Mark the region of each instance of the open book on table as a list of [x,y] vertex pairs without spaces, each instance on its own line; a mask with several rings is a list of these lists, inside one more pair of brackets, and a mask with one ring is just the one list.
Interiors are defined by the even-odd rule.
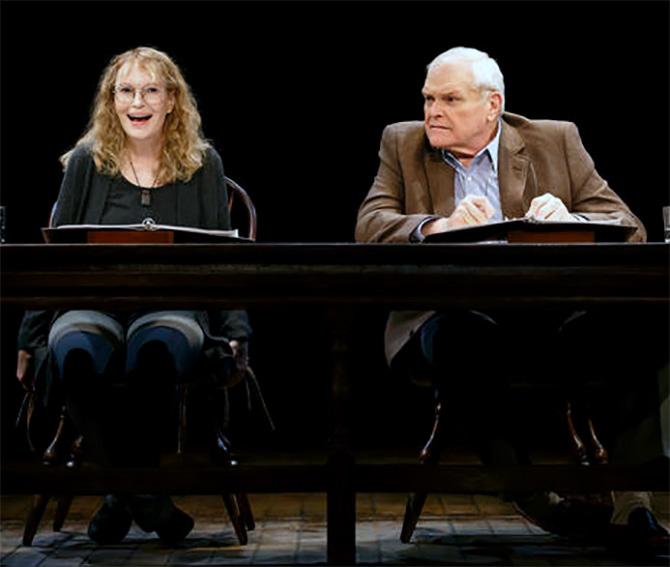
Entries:
[[248,242],[249,239],[239,236],[237,229],[231,230],[212,230],[193,227],[158,224],[147,218],[143,223],[115,225],[81,224],[73,225],[62,225],[52,228],[43,228],[42,231],[45,242],[50,243],[206,243],[229,242]]
[[459,243],[493,241],[499,241],[513,243],[544,243],[617,242],[626,241],[629,235],[635,231],[635,227],[621,224],[617,221],[586,221],[582,222],[544,221],[527,218],[518,218],[508,220],[460,228],[429,235],[425,238],[424,242],[433,243]]

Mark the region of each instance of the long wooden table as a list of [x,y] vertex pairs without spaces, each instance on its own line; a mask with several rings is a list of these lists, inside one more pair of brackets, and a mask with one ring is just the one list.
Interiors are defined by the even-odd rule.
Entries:
[[350,244],[187,244],[179,245],[4,245],[0,248],[2,305],[32,308],[98,308],[103,297],[107,308],[165,308],[248,307],[274,304],[319,306],[326,310],[331,332],[331,397],[333,421],[330,453],[322,465],[241,465],[233,469],[206,467],[185,478],[181,472],[138,470],[124,476],[95,469],[56,472],[3,466],[2,492],[33,492],[47,484],[51,490],[100,493],[131,488],[138,490],[163,489],[176,493],[218,493],[225,485],[227,490],[266,491],[324,491],[328,495],[328,562],[347,564],[355,562],[355,495],[357,491],[407,491],[420,488],[436,491],[470,492],[549,488],[570,490],[619,489],[667,489],[670,480],[667,469],[604,466],[597,471],[570,466],[498,467],[450,466],[425,467],[397,463],[371,464],[356,462],[350,445],[350,339],[355,311],[371,305],[399,309],[431,309],[458,306],[468,307],[549,305],[577,308],[629,304],[668,308],[670,283],[669,246],[665,244],[511,245],[479,244],[368,245]]
[[273,304],[367,305],[372,304],[406,309],[469,305],[535,303],[585,305],[626,302],[668,304],[668,244],[516,245],[432,245],[288,244],[138,245],[2,245],[2,303],[36,307],[95,307],[101,298],[120,307],[229,306]]

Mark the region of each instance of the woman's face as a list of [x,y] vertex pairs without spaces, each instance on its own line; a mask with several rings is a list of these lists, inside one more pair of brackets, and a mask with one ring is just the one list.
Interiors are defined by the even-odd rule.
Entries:
[[135,142],[161,145],[163,128],[167,116],[172,110],[174,106],[174,95],[167,91],[165,82],[151,75],[135,61],[127,63],[119,69],[115,82],[114,97],[115,110],[120,121],[122,127],[129,139]]

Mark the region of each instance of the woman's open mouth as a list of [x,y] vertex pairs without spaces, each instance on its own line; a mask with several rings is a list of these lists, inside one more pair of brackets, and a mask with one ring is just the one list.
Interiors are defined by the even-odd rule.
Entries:
[[134,124],[139,125],[147,123],[147,122],[151,119],[152,115],[128,115],[129,120]]

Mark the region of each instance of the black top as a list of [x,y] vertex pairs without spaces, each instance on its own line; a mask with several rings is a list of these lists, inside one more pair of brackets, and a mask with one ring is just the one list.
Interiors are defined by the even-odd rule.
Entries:
[[[151,188],[144,188],[130,182],[121,175],[118,180],[111,186],[103,212],[101,224],[141,224],[143,220],[149,217],[159,224],[175,225],[177,217],[177,186],[173,183],[167,184],[161,187]],[[142,204],[142,192],[148,194],[148,205]]]

